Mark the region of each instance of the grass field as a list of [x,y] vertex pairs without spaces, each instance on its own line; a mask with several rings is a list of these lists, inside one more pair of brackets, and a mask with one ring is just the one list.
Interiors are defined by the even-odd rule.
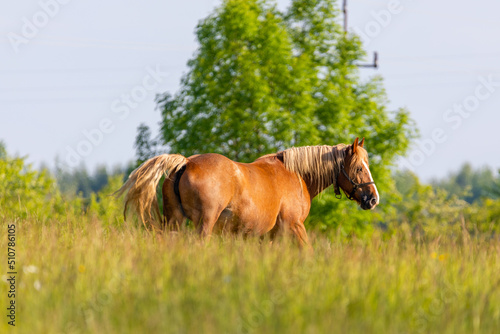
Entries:
[[[228,237],[214,237],[208,242],[202,242],[191,233],[154,235],[133,227],[105,227],[97,221],[82,219],[81,222],[57,222],[41,224],[34,221],[18,221],[16,251],[18,276],[16,333],[25,333],[421,333],[498,333],[500,326],[500,244],[499,240],[445,239],[419,242],[403,234],[389,238],[377,234],[367,242],[312,234],[314,254],[302,252],[285,239],[271,245],[257,240]],[[7,306],[7,283],[3,279],[0,290],[3,311]],[[1,249],[7,249],[7,223],[2,225]],[[2,275],[7,272],[6,259],[1,260]],[[0,332],[9,329],[4,315]]]

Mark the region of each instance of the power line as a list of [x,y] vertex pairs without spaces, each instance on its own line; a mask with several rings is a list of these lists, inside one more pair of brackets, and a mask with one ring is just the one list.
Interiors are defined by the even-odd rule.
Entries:
[[[115,100],[117,96],[90,96],[88,97],[65,97],[43,98],[36,98],[28,99],[24,98],[16,99],[6,99],[4,100],[0,98],[0,107],[5,104],[35,104],[45,103],[50,104],[55,103],[70,103],[74,104],[75,101],[79,101],[79,103],[98,103],[99,100]],[[147,99],[140,103],[150,102],[154,102],[153,98],[152,96],[151,100]]]
[[[151,43],[135,42],[111,40],[72,38],[57,38],[45,37],[43,38],[38,38],[33,42],[40,44],[60,46],[85,47],[90,47],[114,49],[143,50],[158,50],[181,51],[188,51],[192,49],[190,45],[177,45],[162,43]],[[6,40],[0,41],[0,43],[11,44]]]
[[397,61],[418,61],[427,60],[440,59],[447,60],[455,58],[468,58],[491,57],[500,57],[500,53],[479,53],[475,54],[460,54],[440,55],[436,55],[414,56],[399,56],[387,57],[383,59]]
[[113,89],[128,88],[126,87],[132,88],[136,85],[133,84],[98,84],[94,85],[74,86],[65,86],[53,87],[55,86],[50,87],[46,86],[33,87],[0,87],[0,93],[3,93],[5,91],[15,91],[13,92],[20,91],[59,91],[76,90],[80,91],[87,90],[94,90]]
[[[15,74],[26,73],[52,73],[59,72],[63,73],[78,72],[109,72],[132,71],[145,71],[145,66],[132,67],[100,67],[94,68],[53,68],[23,69],[0,69],[0,73],[4,73],[8,74],[11,73]],[[170,66],[160,65],[162,69],[179,68],[176,66]]]

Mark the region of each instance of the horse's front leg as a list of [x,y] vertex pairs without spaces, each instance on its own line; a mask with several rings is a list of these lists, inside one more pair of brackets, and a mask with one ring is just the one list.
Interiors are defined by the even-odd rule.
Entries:
[[313,249],[309,242],[309,239],[304,225],[303,222],[297,222],[291,224],[290,228],[292,232],[295,236],[298,242],[301,249],[306,249],[307,251],[312,253]]

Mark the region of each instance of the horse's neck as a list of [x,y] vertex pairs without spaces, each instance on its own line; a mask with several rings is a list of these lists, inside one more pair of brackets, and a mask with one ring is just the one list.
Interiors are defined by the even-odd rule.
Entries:
[[[345,149],[343,145],[331,147],[332,150],[337,150],[334,153],[333,170],[326,172],[332,177],[326,177],[326,182],[320,182],[319,176],[305,176],[301,175],[301,177],[304,181],[307,187],[311,200],[330,186],[336,181],[338,176],[339,166],[342,162],[344,154],[343,150]],[[257,161],[271,157],[278,160],[284,165],[284,157],[283,152],[280,152],[272,155],[268,155],[258,159]],[[338,161],[337,159],[342,159]]]
[[327,188],[333,184],[333,180],[326,182],[328,183],[319,184],[318,180],[313,178],[307,177],[303,179],[308,189],[309,195],[310,193],[311,200],[322,192]]

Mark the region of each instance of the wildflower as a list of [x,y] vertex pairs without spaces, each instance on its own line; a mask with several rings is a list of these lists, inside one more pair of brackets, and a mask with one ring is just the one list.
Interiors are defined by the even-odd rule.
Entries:
[[80,273],[84,273],[86,269],[84,265],[80,265],[78,268],[78,270]]
[[431,258],[434,259],[438,258],[437,257],[437,253],[436,252],[432,252],[431,254]]
[[41,288],[41,282],[38,280],[37,279],[34,283],[34,287],[38,292]]
[[444,254],[439,255],[439,261],[444,261],[450,256],[446,253]]
[[37,267],[33,265],[28,265],[30,266],[23,266],[23,272],[26,274],[33,274],[38,272],[38,268]]

